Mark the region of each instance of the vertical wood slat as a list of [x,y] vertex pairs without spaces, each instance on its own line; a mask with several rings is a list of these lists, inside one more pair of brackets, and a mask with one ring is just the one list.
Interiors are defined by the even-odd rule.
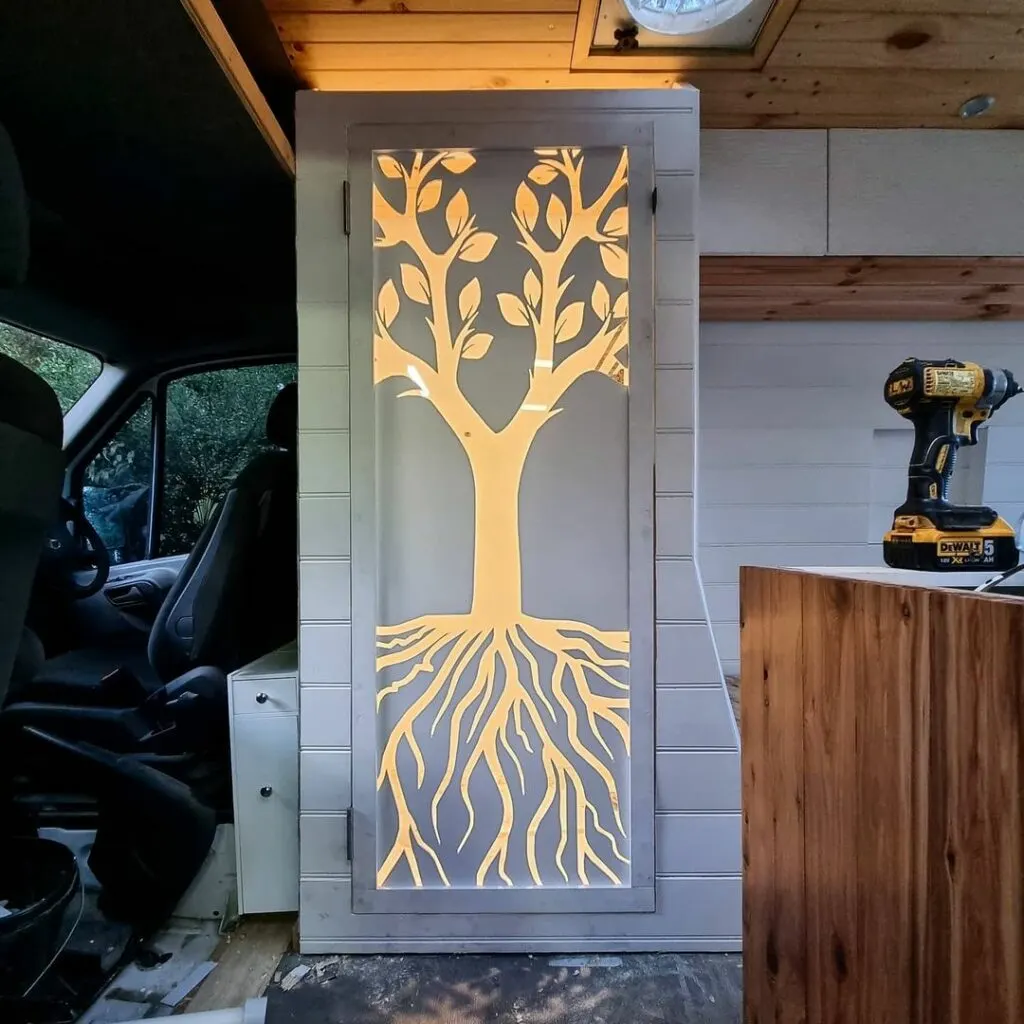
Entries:
[[[937,1024],[1024,1024],[1024,807],[1024,606],[995,598],[759,569],[741,570],[743,632],[745,1021],[749,1024],[775,1021]],[[796,945],[779,942],[779,907],[800,908],[804,920],[790,921],[787,935],[801,938]],[[803,821],[784,811],[794,797],[803,801]],[[792,878],[791,863],[802,862],[802,877]],[[791,773],[797,749],[803,776]]]
[[799,577],[767,574],[744,567],[741,571],[741,624],[742,676],[740,684],[744,806],[743,818],[745,1009],[747,1024],[801,1024],[805,1019],[800,993],[805,990],[805,938],[803,818],[804,778],[802,735],[804,665],[801,615],[795,614],[769,615],[768,608],[799,609]]
[[[857,851],[857,739],[856,722],[858,675],[857,643],[853,587],[848,581],[810,578],[803,581],[801,610],[805,640],[804,734],[805,762],[805,882],[807,954],[807,1019],[852,1024],[856,1021],[856,1006],[852,997],[858,968],[856,858],[841,853]],[[806,684],[817,679],[829,686]]]

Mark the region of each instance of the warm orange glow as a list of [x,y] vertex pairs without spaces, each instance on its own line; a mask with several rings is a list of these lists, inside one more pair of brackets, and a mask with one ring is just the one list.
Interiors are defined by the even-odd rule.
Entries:
[[[375,298],[374,383],[405,377],[414,387],[401,395],[429,401],[457,437],[470,463],[475,489],[473,601],[469,615],[428,615],[378,630],[377,673],[403,666],[406,674],[378,690],[377,707],[409,685],[424,687],[388,733],[380,758],[378,788],[388,788],[397,810],[397,831],[378,868],[377,885],[384,887],[403,858],[415,885],[422,886],[424,864],[431,864],[441,884],[450,885],[441,854],[437,807],[453,785],[457,786],[468,817],[460,851],[477,825],[469,782],[479,770],[493,781],[500,799],[501,823],[477,870],[476,885],[484,886],[492,869],[506,885],[514,884],[506,868],[511,842],[521,843],[532,884],[545,884],[537,850],[537,832],[550,813],[557,816],[559,838],[553,861],[563,881],[589,885],[591,868],[620,885],[625,857],[614,834],[627,838],[609,745],[600,726],[611,728],[629,750],[629,633],[603,631],[581,622],[532,618],[523,609],[518,497],[524,466],[537,434],[557,413],[567,390],[586,373],[599,373],[627,386],[628,304],[628,213],[623,201],[629,171],[626,150],[597,200],[585,204],[581,182],[586,157],[579,149],[537,150],[537,163],[515,190],[512,219],[519,242],[532,259],[520,289],[487,297],[509,325],[531,331],[535,355],[526,394],[509,423],[499,431],[490,428],[460,389],[458,374],[461,361],[485,359],[495,337],[480,327],[484,294],[475,276],[454,295],[448,275],[457,262],[480,264],[489,258],[499,237],[477,227],[467,192],[451,179],[468,173],[477,161],[471,152],[415,153],[408,167],[390,153],[376,156],[381,175],[404,184],[404,201],[394,206],[374,187],[373,204],[377,247],[406,246],[417,262],[400,264],[399,282],[384,280]],[[431,736],[441,729],[449,750],[444,773],[431,798],[430,823],[417,820],[406,795],[412,780],[401,777],[398,754],[404,743],[416,763],[416,788],[424,785],[425,761],[413,729],[429,716]],[[562,302],[571,279],[564,274],[569,256],[583,245],[597,246],[608,282],[595,279],[589,301],[599,327],[581,340],[586,314],[584,301]],[[403,348],[395,336],[404,300],[423,307],[434,342],[434,365]],[[501,753],[513,764],[520,794],[530,802],[522,758],[535,758],[546,782],[524,827],[516,830],[516,805]],[[577,765],[591,769],[605,789],[613,821],[603,822]],[[451,243],[438,252],[428,245],[420,223],[427,216],[442,217]],[[564,715],[569,749],[559,746],[551,726]],[[541,218],[555,245],[545,249],[536,237]],[[542,670],[536,653],[554,659],[553,671]],[[458,755],[462,744],[472,747],[459,773]],[[566,850],[576,863],[566,868]]]

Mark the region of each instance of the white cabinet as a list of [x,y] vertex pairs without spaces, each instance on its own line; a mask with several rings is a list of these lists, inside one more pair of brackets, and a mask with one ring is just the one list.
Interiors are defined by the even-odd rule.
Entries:
[[298,907],[298,704],[297,649],[294,643],[230,674],[229,696],[239,914],[297,911]]

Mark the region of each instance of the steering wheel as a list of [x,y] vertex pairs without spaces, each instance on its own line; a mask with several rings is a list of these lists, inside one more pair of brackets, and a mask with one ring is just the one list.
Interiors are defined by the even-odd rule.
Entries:
[[[41,568],[53,584],[74,600],[85,599],[98,593],[107,582],[110,568],[110,555],[102,539],[79,507],[61,497],[58,520],[47,532],[41,557]],[[94,576],[86,583],[79,582],[77,574],[92,570]]]

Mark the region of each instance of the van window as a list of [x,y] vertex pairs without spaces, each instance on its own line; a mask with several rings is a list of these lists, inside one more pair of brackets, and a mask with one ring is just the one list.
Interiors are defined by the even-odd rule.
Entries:
[[[229,485],[250,462],[269,447],[265,432],[267,412],[280,389],[296,379],[296,363],[284,363],[221,367],[182,374],[169,380],[160,402],[147,395],[131,408],[85,464],[82,476],[82,499],[86,517],[100,534],[115,563],[136,562],[151,558],[189,554],[219,505]],[[157,488],[157,506],[154,511],[154,482]],[[157,447],[157,436],[164,438],[162,448]],[[162,450],[162,458],[154,462],[155,453]],[[152,519],[155,536],[149,537]]]
[[163,470],[163,502],[159,540],[159,555],[175,555],[190,552],[231,482],[252,459],[269,447],[264,433],[268,409],[281,388],[296,379],[296,364],[286,363],[225,368],[193,373],[173,379],[166,389],[165,420],[166,449]]
[[103,365],[95,355],[78,348],[0,321],[0,352],[23,364],[49,384],[58,397],[62,412],[66,414],[98,377]]

